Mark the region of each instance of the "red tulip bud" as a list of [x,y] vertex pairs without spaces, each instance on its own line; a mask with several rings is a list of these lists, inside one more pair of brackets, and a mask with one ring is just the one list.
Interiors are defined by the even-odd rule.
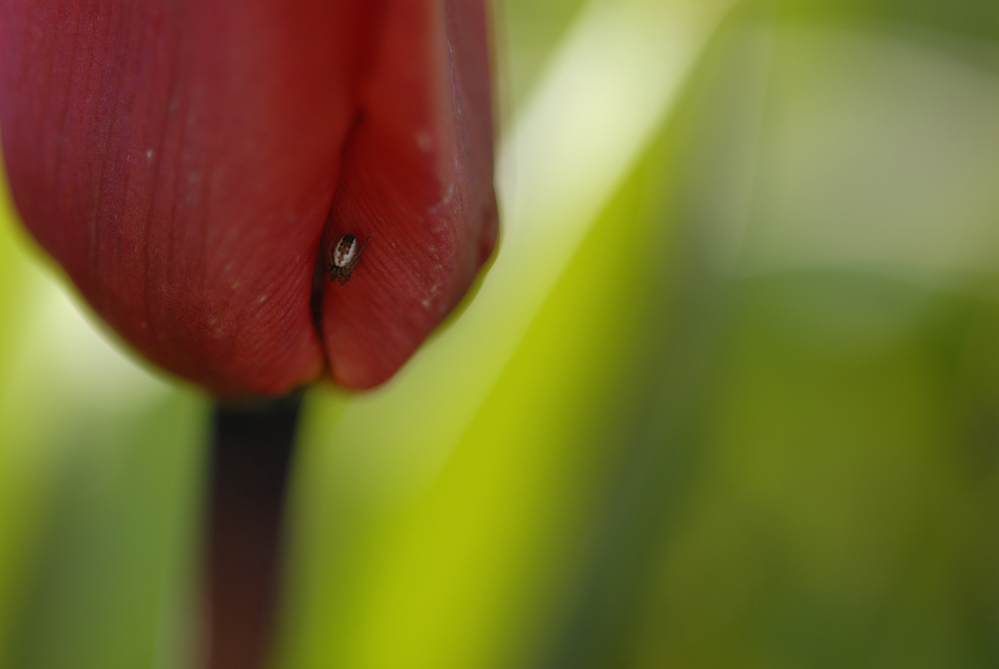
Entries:
[[[0,126],[11,191],[25,224],[99,314],[141,353],[165,368],[223,395],[279,394],[328,374],[344,387],[369,388],[389,379],[460,299],[493,249],[496,233],[486,16],[480,0],[182,0],[29,2],[0,0]],[[328,274],[334,246],[347,234],[356,238],[360,255],[342,285]]]

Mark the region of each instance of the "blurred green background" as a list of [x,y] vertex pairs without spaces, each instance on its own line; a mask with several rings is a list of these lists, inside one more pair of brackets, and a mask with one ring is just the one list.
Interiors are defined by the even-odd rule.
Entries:
[[[293,473],[284,595],[274,668],[994,667],[999,665],[999,5],[992,0],[506,0],[495,7],[501,131],[497,180],[504,224],[498,256],[477,294],[385,389],[353,397],[323,386],[309,390]],[[15,668],[193,667],[200,653],[198,574],[209,408],[207,399],[143,366],[97,331],[26,236],[5,200],[0,228],[0,666]]]

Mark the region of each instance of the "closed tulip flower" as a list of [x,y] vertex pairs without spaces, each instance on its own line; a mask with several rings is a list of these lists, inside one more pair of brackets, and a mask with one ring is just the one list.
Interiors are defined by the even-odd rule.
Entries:
[[463,296],[495,244],[497,219],[492,183],[492,127],[486,17],[481,0],[396,0],[67,0],[56,2],[0,1],[0,126],[11,193],[25,224],[100,316],[139,352],[157,364],[222,396],[278,395],[325,376],[348,388],[372,388],[391,377]]

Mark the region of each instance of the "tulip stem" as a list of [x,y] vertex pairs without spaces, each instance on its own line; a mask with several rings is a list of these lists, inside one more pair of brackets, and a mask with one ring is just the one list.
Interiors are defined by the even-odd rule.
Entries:
[[301,393],[296,393],[285,398],[249,407],[216,405],[214,415],[205,591],[208,607],[207,668],[212,669],[256,669],[265,666],[273,634],[280,562],[280,541],[287,477],[301,402]]

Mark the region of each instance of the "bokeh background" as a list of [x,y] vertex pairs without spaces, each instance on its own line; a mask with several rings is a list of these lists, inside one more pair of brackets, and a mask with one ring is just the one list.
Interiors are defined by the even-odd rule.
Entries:
[[[309,390],[292,477],[284,594],[274,669],[769,667],[999,667],[999,3],[989,0],[504,0],[495,6],[500,122],[498,181],[504,225],[498,255],[476,293],[388,387],[350,396],[324,386]],[[0,223],[0,667],[49,669],[196,667],[202,618],[198,587],[210,406],[206,396],[145,366],[104,333],[21,229],[5,195]]]

